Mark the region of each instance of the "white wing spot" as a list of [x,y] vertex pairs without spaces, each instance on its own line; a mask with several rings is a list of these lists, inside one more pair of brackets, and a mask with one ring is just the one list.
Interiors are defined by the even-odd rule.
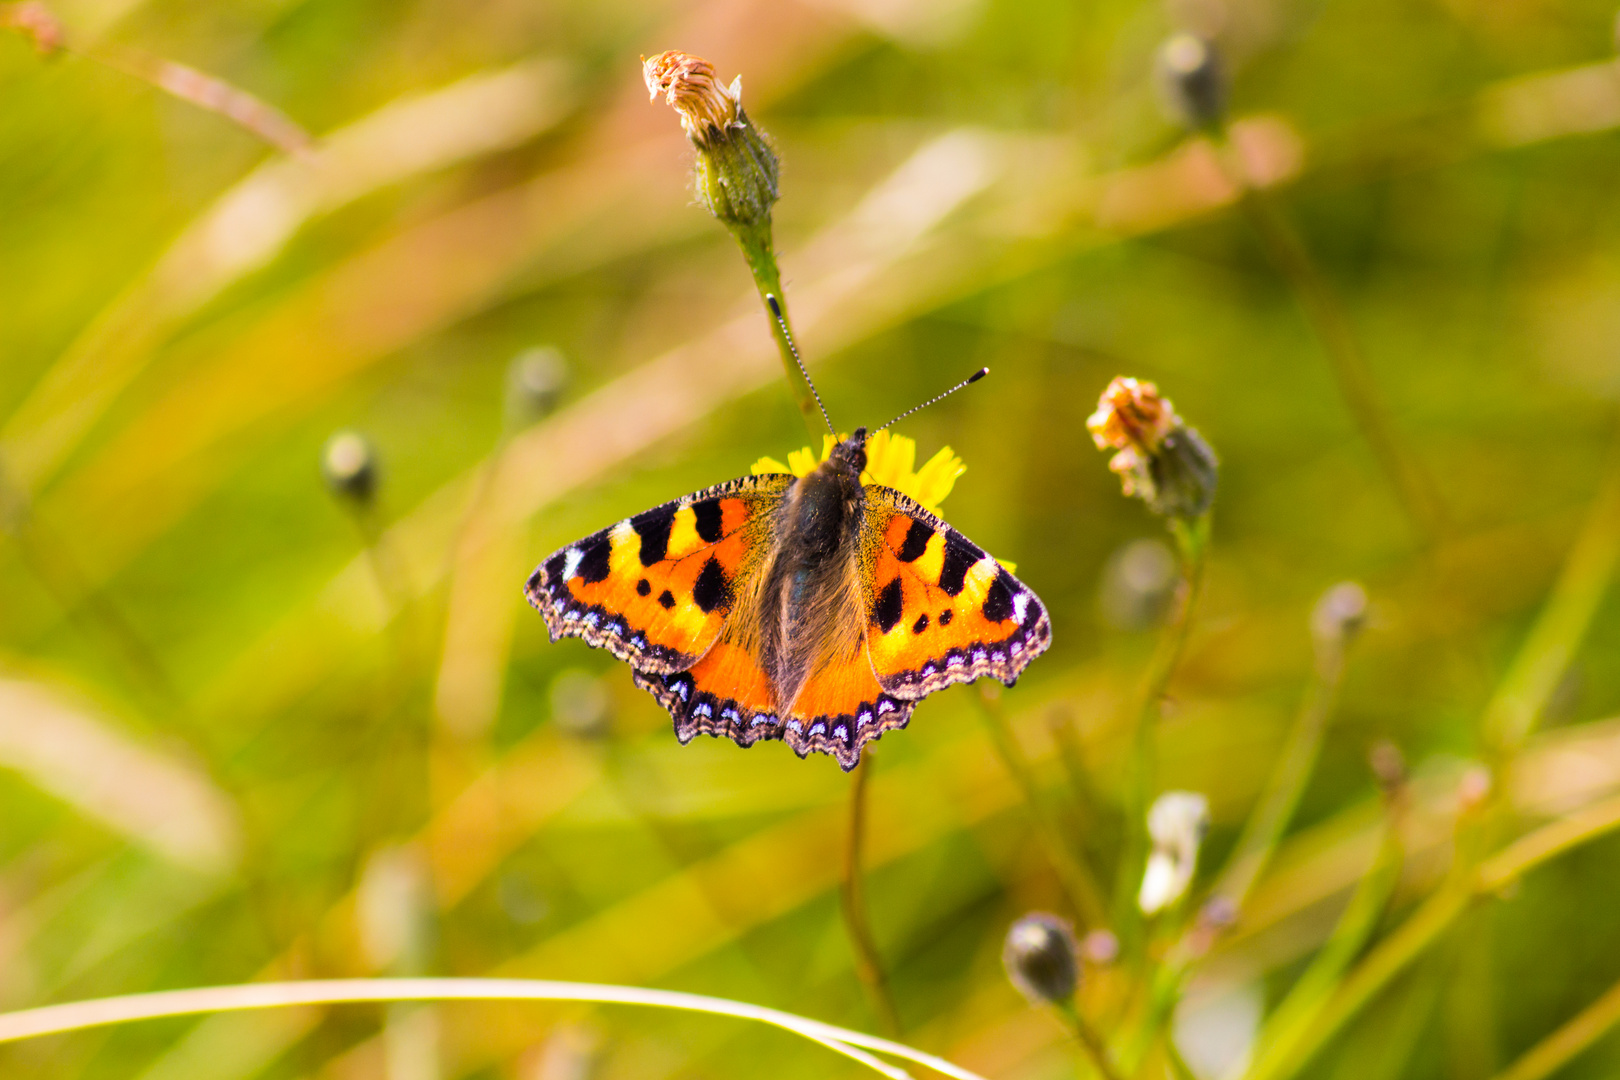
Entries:
[[565,556],[565,561],[561,578],[566,581],[574,577],[583,558],[583,551],[577,546],[568,549]]

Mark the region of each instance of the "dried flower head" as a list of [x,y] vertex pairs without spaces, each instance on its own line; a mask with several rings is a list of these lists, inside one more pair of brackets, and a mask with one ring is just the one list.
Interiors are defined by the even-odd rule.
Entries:
[[1072,997],[1079,983],[1079,968],[1076,958],[1076,945],[1071,928],[1062,920],[1047,913],[1032,913],[1021,918],[1011,926],[1006,937],[1002,957],[1005,970],[1016,988],[1033,1004],[1068,1002]]
[[1138,895],[1138,906],[1146,914],[1154,914],[1168,907],[1184,895],[1194,875],[1199,848],[1209,824],[1208,800],[1199,793],[1172,791],[1161,795],[1150,808],[1147,822],[1152,848]]
[[769,225],[771,208],[778,198],[779,162],[761,132],[752,124],[742,107],[740,75],[728,87],[718,77],[712,64],[699,57],[673,50],[643,60],[643,75],[653,100],[660,96],[679,113],[684,131],[698,153],[693,183],[699,200],[720,220],[733,228]]
[[1188,33],[1177,33],[1164,42],[1156,55],[1155,72],[1164,102],[1178,120],[1192,128],[1205,129],[1217,126],[1225,115],[1227,84],[1225,70],[1220,54],[1212,42]]
[[24,0],[20,2],[0,4],[0,28],[16,30],[31,39],[37,51],[42,54],[55,53],[65,48],[65,38],[61,24],[45,6],[35,0]]
[[652,101],[662,95],[667,103],[677,111],[689,138],[700,144],[722,137],[727,128],[740,122],[740,75],[728,87],[721,82],[712,64],[705,59],[671,49],[650,58],[643,57],[643,74]]
[[1117,449],[1108,467],[1121,476],[1123,494],[1141,498],[1155,513],[1176,518],[1194,519],[1208,510],[1214,498],[1218,476],[1218,462],[1213,452],[1195,430],[1185,425],[1168,399],[1161,396],[1153,383],[1118,376],[1108,385],[1087,425],[1099,450]]

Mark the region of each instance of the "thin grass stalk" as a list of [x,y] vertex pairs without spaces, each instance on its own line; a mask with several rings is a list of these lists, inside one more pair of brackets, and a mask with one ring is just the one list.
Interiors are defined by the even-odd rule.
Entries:
[[1404,857],[1398,810],[1392,808],[1385,818],[1384,833],[1376,857],[1360,882],[1326,942],[1271,1016],[1257,1038],[1253,1070],[1262,1075],[1295,1047],[1314,1018],[1320,1014],[1343,975],[1375,931],[1400,878]]
[[1543,609],[1488,706],[1482,722],[1485,743],[1499,759],[1510,756],[1535,729],[1550,698],[1557,689],[1612,582],[1620,552],[1620,429],[1616,432],[1602,484],[1580,534],[1569,553]]
[[566,1001],[632,1005],[728,1016],[781,1028],[834,1050],[885,1076],[903,1080],[910,1075],[862,1051],[872,1051],[922,1066],[954,1080],[986,1080],[982,1076],[903,1044],[774,1009],[697,994],[623,986],[538,980],[482,978],[388,978],[317,980],[236,985],[157,992],[61,1004],[0,1014],[0,1043],[68,1033],[106,1025],[198,1014],[300,1006],[418,1001]]
[[1254,884],[1272,858],[1314,769],[1344,674],[1343,647],[1313,666],[1312,675],[1283,752],[1268,780],[1266,790],[1249,817],[1232,855],[1212,892],[1231,902],[1233,909],[1240,912]]
[[223,79],[135,48],[103,44],[80,47],[70,40],[50,9],[38,0],[20,2],[0,3],[0,29],[12,29],[31,39],[41,54],[68,52],[144,82],[177,99],[230,120],[244,130],[285,153],[307,157],[313,154],[314,141],[307,131],[274,106]]
[[1018,742],[1002,703],[999,685],[982,684],[977,696],[997,753],[1022,793],[1040,842],[1067,898],[1085,928],[1096,928],[1106,925],[1106,905],[1102,889],[1089,867],[1071,848],[1064,838],[1055,816],[1041,793],[1031,765]]
[[854,954],[856,974],[869,993],[880,1021],[888,1033],[897,1034],[901,1030],[898,1013],[869,922],[863,875],[863,856],[869,777],[874,765],[874,753],[868,748],[852,773],[849,823],[840,888],[840,908]]
[[1540,1080],[1553,1074],[1620,1024],[1620,983],[1616,983],[1594,1002],[1531,1048],[1497,1075],[1496,1080]]
[[1249,1080],[1283,1080],[1296,1074],[1386,986],[1443,935],[1475,900],[1500,891],[1529,871],[1574,848],[1620,829],[1620,795],[1564,817],[1531,833],[1484,860],[1472,875],[1451,879],[1418,907],[1396,930],[1382,940],[1338,986],[1315,1020],[1304,1028],[1291,1051],[1263,1064],[1259,1061],[1247,1074]]
[[1268,255],[1288,283],[1328,359],[1343,398],[1357,426],[1395,490],[1404,512],[1421,533],[1425,545],[1431,545],[1447,531],[1445,510],[1435,482],[1413,452],[1403,442],[1378,389],[1345,308],[1317,266],[1304,243],[1265,188],[1252,184],[1240,165],[1229,162],[1227,171],[1239,188],[1238,204]]

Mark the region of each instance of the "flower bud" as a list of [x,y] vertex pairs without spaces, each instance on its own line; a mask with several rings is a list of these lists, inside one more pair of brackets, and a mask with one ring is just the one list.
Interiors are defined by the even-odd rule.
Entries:
[[1068,1002],[1072,997],[1080,981],[1075,942],[1070,925],[1055,916],[1044,913],[1032,913],[1021,918],[1011,926],[1006,937],[1002,957],[1005,970],[1015,986],[1032,1004]]
[[1117,935],[1106,929],[1097,929],[1087,933],[1081,941],[1080,954],[1087,963],[1099,966],[1106,966],[1115,962],[1120,954],[1120,945]]
[[565,358],[560,350],[552,346],[539,346],[522,351],[512,361],[507,372],[507,413],[509,422],[514,426],[521,426],[549,414],[556,406],[569,380],[569,369]]
[[729,226],[751,227],[769,224],[772,205],[778,200],[779,163],[761,131],[747,117],[740,103],[741,85],[740,75],[728,86],[720,82],[713,65],[701,58],[677,51],[667,51],[651,58],[643,58],[644,78],[653,100],[661,94],[680,116],[683,127],[697,154],[694,182],[697,197],[713,215]]
[[334,434],[327,442],[322,455],[322,469],[327,483],[335,494],[362,504],[369,503],[374,495],[377,481],[377,466],[375,450],[369,440],[357,432],[344,430]]
[[1313,610],[1311,621],[1312,634],[1319,651],[1342,649],[1352,641],[1365,626],[1368,612],[1368,597],[1362,586],[1354,582],[1342,582],[1328,589],[1322,596]]
[[1099,607],[1104,620],[1111,626],[1123,630],[1140,630],[1158,624],[1169,610],[1179,579],[1177,563],[1169,546],[1159,539],[1139,539],[1125,544],[1111,555],[1105,565],[1099,595]]
[[1203,795],[1189,792],[1167,792],[1154,801],[1148,815],[1148,831],[1153,844],[1138,897],[1138,905],[1144,914],[1152,915],[1168,907],[1184,895],[1194,875],[1199,847],[1209,824],[1208,801]]
[[1213,502],[1218,480],[1218,461],[1207,443],[1178,417],[1170,400],[1161,397],[1154,383],[1117,376],[1102,394],[1097,411],[1086,422],[1099,450],[1117,449],[1108,466],[1121,477],[1123,494],[1141,498],[1153,512],[1170,517],[1193,520],[1205,513]]
[[584,670],[571,668],[559,673],[551,685],[550,698],[553,720],[561,730],[580,738],[594,738],[607,734],[610,704],[607,690],[600,678]]
[[1192,34],[1177,33],[1162,44],[1155,59],[1155,76],[1167,108],[1180,121],[1193,129],[1208,129],[1218,126],[1225,116],[1227,84],[1223,61],[1213,43]]
[[1381,739],[1373,744],[1369,752],[1369,765],[1381,791],[1387,796],[1391,796],[1399,792],[1407,782],[1408,770],[1404,756],[1396,745],[1388,739]]

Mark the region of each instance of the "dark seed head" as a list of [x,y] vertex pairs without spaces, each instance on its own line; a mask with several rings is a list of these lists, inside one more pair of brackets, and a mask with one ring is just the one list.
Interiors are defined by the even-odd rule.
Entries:
[[1076,943],[1069,925],[1055,916],[1044,913],[1031,913],[1015,922],[1006,936],[1002,958],[1008,976],[1021,993],[1033,1004],[1066,1002],[1073,996],[1079,981],[1079,970],[1076,958]]
[[1227,86],[1224,65],[1213,43],[1191,34],[1181,33],[1170,37],[1159,49],[1155,64],[1155,74],[1167,106],[1177,119],[1191,128],[1206,129],[1218,126],[1224,118]]
[[375,493],[377,478],[377,463],[375,449],[366,437],[356,432],[346,430],[334,434],[325,445],[322,457],[323,474],[329,486],[337,495],[362,503],[369,503]]

